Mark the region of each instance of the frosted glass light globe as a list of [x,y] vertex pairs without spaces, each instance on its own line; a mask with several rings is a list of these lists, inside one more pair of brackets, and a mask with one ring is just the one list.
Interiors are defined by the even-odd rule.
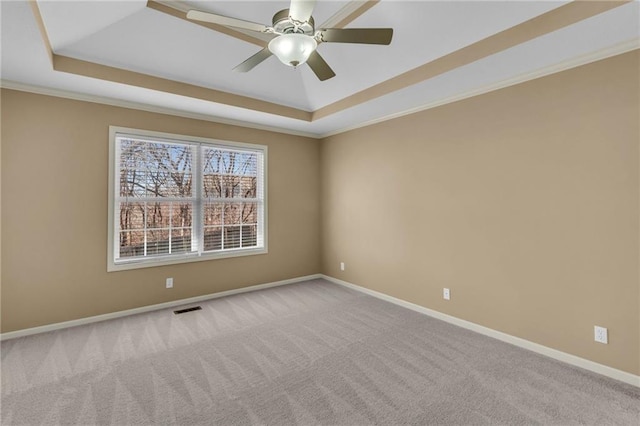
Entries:
[[311,54],[317,48],[317,43],[313,37],[304,34],[293,33],[281,35],[271,40],[268,45],[269,50],[285,65],[296,67],[306,62]]

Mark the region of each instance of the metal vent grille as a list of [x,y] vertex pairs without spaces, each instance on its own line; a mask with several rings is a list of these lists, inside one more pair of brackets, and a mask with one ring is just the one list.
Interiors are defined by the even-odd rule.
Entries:
[[197,307],[193,307],[176,310],[175,309],[174,314],[180,314],[195,311],[203,309],[199,306],[195,306]]

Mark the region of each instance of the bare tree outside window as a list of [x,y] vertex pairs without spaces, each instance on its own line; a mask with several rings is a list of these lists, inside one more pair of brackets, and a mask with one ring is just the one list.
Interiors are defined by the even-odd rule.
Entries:
[[211,148],[205,148],[203,162],[203,178],[204,224],[204,250],[219,250],[255,246],[257,242],[257,204],[254,200],[256,196],[258,166],[257,155],[253,153],[247,153]]
[[193,155],[191,146],[148,142],[122,138],[120,146],[120,196],[128,200],[120,203],[120,257],[132,257],[174,253],[191,251],[193,198],[192,187],[192,167]]
[[260,153],[249,149],[235,149],[202,144],[155,141],[141,138],[120,136],[118,140],[117,174],[119,191],[117,209],[119,259],[131,259],[180,254],[212,252],[257,247],[260,243],[260,219],[262,203],[259,185],[262,158]]

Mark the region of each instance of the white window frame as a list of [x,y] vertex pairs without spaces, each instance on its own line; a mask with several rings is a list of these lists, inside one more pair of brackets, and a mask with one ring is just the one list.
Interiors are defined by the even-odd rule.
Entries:
[[[160,266],[217,259],[268,253],[267,238],[267,146],[261,145],[174,134],[114,126],[109,126],[108,226],[107,272]],[[247,149],[259,152],[258,171],[259,178],[257,192],[262,194],[263,205],[262,214],[258,214],[258,247],[229,249],[217,251],[199,251],[190,253],[162,255],[145,258],[125,259],[116,259],[119,252],[119,225],[116,221],[118,217],[115,210],[118,205],[116,193],[119,187],[119,176],[116,138],[119,134],[146,139],[154,139],[159,141],[205,145],[209,145],[225,149]],[[200,170],[194,172],[199,176],[194,186],[194,197],[193,232],[199,236],[202,232],[203,223],[196,222],[196,218],[202,218],[203,203],[201,196],[202,177]],[[201,165],[199,160],[194,160],[194,168],[200,169]],[[200,214],[195,214],[195,209],[200,209]]]

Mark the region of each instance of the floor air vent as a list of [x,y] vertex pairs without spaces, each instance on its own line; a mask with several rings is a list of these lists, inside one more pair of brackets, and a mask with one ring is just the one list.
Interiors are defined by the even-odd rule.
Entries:
[[193,307],[177,310],[174,311],[174,314],[180,314],[194,311],[203,309],[199,306],[195,306],[197,307]]

